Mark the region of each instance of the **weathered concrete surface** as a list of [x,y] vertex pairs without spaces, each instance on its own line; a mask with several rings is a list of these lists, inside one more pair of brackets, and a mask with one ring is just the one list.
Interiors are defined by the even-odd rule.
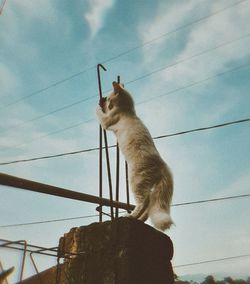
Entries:
[[60,241],[59,249],[63,256],[64,252],[79,253],[79,256],[75,256],[65,260],[64,264],[61,270],[61,279],[60,283],[69,284],[168,284],[173,284],[173,273],[171,261],[173,254],[173,244],[169,237],[140,221],[125,217],[116,219],[112,222],[96,223],[86,226],[71,229]]

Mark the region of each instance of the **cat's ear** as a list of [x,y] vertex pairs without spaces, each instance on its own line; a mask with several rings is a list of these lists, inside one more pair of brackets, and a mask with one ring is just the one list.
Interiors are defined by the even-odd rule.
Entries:
[[121,85],[118,83],[114,81],[112,84],[113,85],[113,89],[115,93],[120,93],[118,92],[122,90],[122,89]]

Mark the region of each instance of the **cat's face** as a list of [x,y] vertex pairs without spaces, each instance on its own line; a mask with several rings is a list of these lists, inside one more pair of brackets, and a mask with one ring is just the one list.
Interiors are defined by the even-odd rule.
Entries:
[[104,111],[107,112],[115,108],[119,111],[134,113],[134,103],[132,98],[130,94],[124,89],[123,85],[120,84],[116,82],[114,82],[112,83],[113,87],[113,90],[111,94],[106,99],[103,106]]

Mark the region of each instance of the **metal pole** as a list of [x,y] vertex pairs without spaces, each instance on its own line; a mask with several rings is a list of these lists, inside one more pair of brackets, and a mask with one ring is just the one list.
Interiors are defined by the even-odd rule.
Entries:
[[[120,165],[120,161],[119,146],[118,142],[117,141],[116,148],[116,201],[119,202],[119,182],[120,168],[119,170]],[[120,217],[119,216],[119,208],[116,208],[115,215],[116,218]],[[120,83],[120,77],[118,74],[117,78],[117,82]]]
[[[111,216],[111,220],[113,220],[114,216],[114,211],[112,203],[113,201],[112,181],[111,175],[110,164],[108,148],[107,134],[105,129],[104,131],[103,129],[105,148],[106,157],[107,167],[108,178],[109,188],[109,192],[111,204],[110,206]],[[105,71],[106,71],[105,67],[101,64],[98,64],[97,66],[98,82],[99,90],[99,94],[100,100],[102,97],[101,79],[100,76],[100,68],[101,68]],[[101,150],[99,151],[102,151],[102,147],[100,147]],[[102,161],[99,162],[102,163]],[[101,216],[100,219],[102,219]],[[101,195],[100,198],[102,197]]]
[[13,176],[2,173],[0,173],[0,184],[11,187],[18,188],[30,191],[51,195],[70,199],[92,203],[97,204],[101,204],[104,206],[111,206],[116,207],[127,210],[132,208],[133,210],[134,206],[130,204],[129,209],[126,203],[117,202],[113,201],[112,202],[108,199],[104,198],[100,198],[96,196],[91,195],[62,188],[29,180],[28,180]]
[[[102,154],[102,128],[100,124],[99,129],[99,197],[102,198],[103,194],[103,189],[102,185],[103,181],[102,166],[103,155]],[[106,70],[106,69],[103,65],[99,64],[97,66],[98,81],[99,93],[99,97],[101,100],[102,96],[101,82],[100,75],[100,68],[102,68],[105,72]],[[100,202],[99,220],[99,222],[102,222],[102,205]]]
[[[99,129],[99,197],[102,198],[103,191],[102,184],[103,177],[102,174],[102,128],[100,124]],[[99,220],[99,222],[102,222],[102,206],[100,202]]]
[[126,188],[127,204],[128,207],[127,212],[129,213],[132,211],[129,209],[130,205],[129,190],[129,186],[128,171],[128,165],[126,160],[125,163],[125,167],[126,183]]

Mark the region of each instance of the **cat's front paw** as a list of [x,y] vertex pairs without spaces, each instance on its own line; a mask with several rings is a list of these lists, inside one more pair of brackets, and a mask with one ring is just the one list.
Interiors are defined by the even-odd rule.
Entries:
[[100,97],[99,104],[102,109],[103,109],[105,105],[107,98],[106,97],[102,97],[101,99]]

